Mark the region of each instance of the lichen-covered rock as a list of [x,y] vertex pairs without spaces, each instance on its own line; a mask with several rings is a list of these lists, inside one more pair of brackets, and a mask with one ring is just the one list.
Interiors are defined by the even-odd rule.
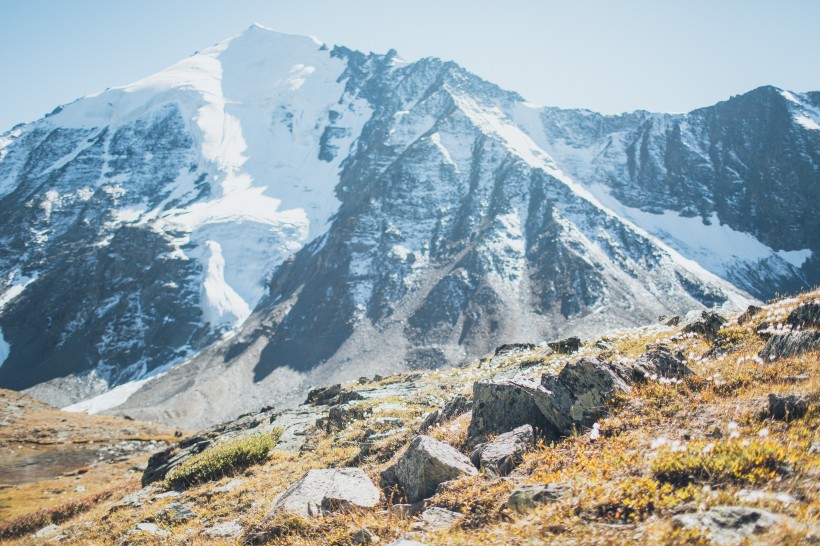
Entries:
[[520,512],[533,508],[540,504],[557,501],[564,497],[571,490],[571,483],[567,482],[558,483],[527,485],[515,488],[510,494],[507,504],[510,509]]
[[787,518],[765,510],[759,509],[735,506],[719,506],[703,512],[680,514],[672,517],[673,526],[680,528],[694,528],[705,532],[714,543],[723,545],[743,543],[754,535],[765,532],[773,526],[786,520]]
[[534,445],[534,432],[531,425],[523,425],[511,431],[500,435],[491,441],[477,445],[471,455],[471,460],[476,467],[489,470],[499,475],[504,476],[509,475],[521,461],[524,453]]
[[815,298],[802,304],[792,311],[786,319],[786,323],[794,327],[807,327],[820,328],[820,299]]
[[687,366],[685,357],[681,351],[672,352],[666,345],[660,345],[643,354],[633,365],[633,373],[636,379],[641,380],[645,380],[651,376],[670,378],[679,378],[695,373]]
[[534,394],[534,400],[537,406],[549,423],[553,425],[558,434],[565,435],[571,434],[574,429],[589,427],[608,412],[608,402],[614,393],[631,391],[626,379],[631,379],[631,371],[616,363],[600,361],[588,358],[582,358],[576,362],[567,364],[557,376],[545,374],[542,378],[542,382]]
[[490,380],[475,382],[473,390],[472,419],[468,429],[468,436],[474,441],[479,442],[485,440],[487,435],[505,433],[523,425],[530,424],[538,433],[549,428],[548,423],[536,405],[533,396],[538,387],[537,382],[522,378],[496,381]]
[[811,330],[805,330],[801,331],[795,331],[783,334],[772,335],[759,353],[760,357],[767,361],[771,361],[783,358],[800,355],[808,352],[820,350],[820,332]]
[[683,333],[694,333],[702,336],[708,339],[713,340],[717,337],[717,333],[727,321],[724,317],[719,314],[712,311],[703,311],[699,319],[690,322],[684,326]]
[[449,445],[424,435],[419,435],[413,439],[405,452],[394,465],[382,473],[383,486],[387,487],[398,485],[406,496],[409,502],[413,503],[432,496],[441,483],[459,478],[463,476],[475,475],[477,471],[468,458]]
[[782,395],[771,393],[768,397],[768,413],[769,417],[779,420],[790,421],[804,416],[808,409],[808,396],[793,394]]
[[365,509],[377,507],[380,500],[380,492],[364,472],[358,468],[339,468],[310,470],[301,479],[277,496],[273,503],[272,511],[285,511],[307,517],[316,517],[332,512],[345,511],[357,508]]

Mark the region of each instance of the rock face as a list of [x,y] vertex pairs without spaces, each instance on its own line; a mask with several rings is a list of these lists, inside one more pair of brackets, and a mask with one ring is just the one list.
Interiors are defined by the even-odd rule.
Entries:
[[611,396],[618,392],[629,392],[630,388],[627,382],[632,372],[614,363],[585,358],[566,365],[557,376],[544,374],[540,385],[534,395],[535,403],[544,416],[561,435],[571,434],[576,429],[588,428],[607,413],[607,403]]
[[786,521],[787,518],[765,510],[732,506],[721,506],[702,512],[675,515],[672,519],[674,525],[678,527],[686,527],[704,530],[715,544],[738,544],[750,539],[755,535],[766,531],[776,524]]
[[473,387],[473,395],[472,418],[468,431],[469,438],[480,440],[490,434],[506,433],[522,425],[530,425],[537,431],[545,431],[550,425],[536,405],[533,396],[538,387],[538,383],[522,378],[515,378],[510,380],[494,381],[490,380],[476,382]]
[[[746,290],[761,298],[820,283],[816,174],[820,161],[820,135],[796,121],[815,114],[819,96],[763,88],[687,115],[635,113],[618,116],[537,107],[451,63],[432,58],[405,63],[395,53],[367,54],[253,27],[236,38],[207,49],[143,81],[78,100],[33,123],[0,135],[0,386],[27,389],[63,407],[78,401],[96,409],[111,403],[135,418],[200,428],[276,401],[282,407],[298,405],[309,388],[405,369],[451,365],[480,357],[505,341],[594,336],[614,322],[626,326],[668,315],[720,305],[740,310],[749,303]],[[93,398],[116,386],[151,376],[129,399]],[[750,253],[717,252],[711,241],[727,239]]]
[[477,445],[473,451],[470,458],[473,464],[480,469],[486,469],[499,475],[506,476],[520,463],[525,452],[534,446],[534,432],[531,425],[523,425],[513,430],[500,435],[491,441]]
[[759,353],[760,357],[768,361],[795,356],[809,352],[820,350],[820,331],[805,330],[803,331],[795,331],[784,334],[780,334],[772,335]]
[[433,495],[440,484],[464,476],[476,475],[477,471],[468,458],[461,454],[451,446],[427,436],[421,435],[415,437],[397,463],[382,474],[384,486],[399,485],[410,503],[417,502]]
[[304,517],[315,517],[328,513],[358,508],[369,509],[376,507],[380,501],[380,492],[360,468],[340,468],[338,469],[321,469],[308,471],[303,478],[292,485],[274,500],[272,510],[276,511],[280,510],[300,515]]

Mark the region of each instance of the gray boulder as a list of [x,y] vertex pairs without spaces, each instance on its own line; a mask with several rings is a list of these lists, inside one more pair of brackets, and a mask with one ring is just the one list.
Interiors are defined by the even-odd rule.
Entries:
[[694,333],[702,336],[708,339],[713,340],[717,337],[717,333],[727,321],[724,317],[712,311],[703,311],[699,318],[685,325],[683,329],[683,333]]
[[401,488],[410,504],[432,496],[441,483],[465,476],[475,475],[477,471],[468,458],[463,455],[449,445],[424,435],[419,435],[413,439],[405,452],[394,465],[382,473],[382,482],[385,487],[397,485]]
[[531,425],[523,425],[511,431],[500,435],[491,441],[477,445],[471,455],[471,460],[475,466],[481,469],[486,469],[501,476],[505,476],[511,473],[522,460],[524,453],[534,445],[534,432]]
[[786,323],[794,327],[805,327],[820,328],[820,299],[816,298],[799,305],[787,318]]
[[633,365],[633,374],[636,380],[645,380],[651,375],[668,378],[679,378],[695,373],[687,366],[685,357],[680,351],[672,352],[666,345],[660,345],[643,354]]
[[631,378],[631,371],[616,363],[600,361],[588,358],[582,358],[576,362],[565,365],[558,375],[543,375],[541,384],[534,394],[535,403],[545,417],[554,427],[561,436],[571,434],[574,428],[589,427],[608,413],[607,404],[612,395],[618,392],[629,392],[630,388],[626,380]]
[[768,416],[778,420],[790,421],[804,416],[808,410],[809,400],[807,396],[794,394],[788,395],[782,395],[771,393],[768,397]]
[[802,331],[795,331],[783,334],[772,335],[759,353],[760,357],[767,361],[771,361],[783,358],[800,355],[808,352],[820,350],[820,332],[811,330],[806,330]]
[[361,468],[311,469],[299,480],[278,496],[273,503],[272,511],[285,511],[307,517],[317,517],[331,512],[344,511],[357,508],[366,509],[377,507],[381,498],[379,491]]
[[540,504],[544,504],[557,501],[564,497],[571,489],[571,482],[556,483],[529,485],[518,487],[513,490],[510,495],[507,503],[509,508],[516,511],[521,512],[531,509]]
[[537,431],[544,431],[549,426],[544,416],[536,405],[533,396],[538,387],[538,382],[522,378],[514,378],[509,380],[488,380],[476,382],[473,388],[472,419],[468,429],[468,436],[475,441],[481,441],[491,434],[506,433],[520,426],[529,424]]
[[714,543],[722,545],[742,543],[754,535],[765,532],[775,525],[786,520],[787,518],[765,510],[734,506],[719,506],[703,512],[680,514],[672,517],[673,526],[677,528],[691,528],[704,531]]

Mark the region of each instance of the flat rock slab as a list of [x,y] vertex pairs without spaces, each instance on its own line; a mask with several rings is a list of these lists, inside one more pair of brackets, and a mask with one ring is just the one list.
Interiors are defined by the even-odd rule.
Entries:
[[674,527],[693,528],[706,532],[711,540],[717,544],[725,545],[742,543],[754,535],[765,532],[778,523],[784,522],[787,518],[762,509],[731,506],[721,506],[702,512],[683,514],[673,516],[672,520]]
[[516,511],[521,512],[534,508],[540,504],[558,501],[570,492],[572,486],[570,482],[562,482],[558,483],[527,485],[515,488],[511,493],[507,503],[509,508]]
[[368,509],[376,507],[380,500],[380,492],[361,468],[340,468],[338,469],[320,469],[308,471],[303,478],[292,485],[274,500],[272,510],[277,511],[281,510],[305,517],[317,517],[328,513],[359,508]]
[[476,475],[477,471],[468,458],[449,445],[424,435],[419,435],[413,439],[405,452],[394,465],[382,473],[383,484],[387,487],[398,485],[402,490],[411,504],[434,495],[437,487],[442,483],[465,476]]
[[196,518],[197,514],[187,505],[177,502],[172,502],[155,514],[156,519],[167,523],[177,524],[186,522]]
[[220,523],[207,528],[203,531],[203,535],[210,538],[237,538],[241,536],[244,531],[243,527],[238,523],[238,519],[226,522]]
[[160,537],[167,537],[171,535],[169,531],[159,528],[156,524],[147,522],[143,522],[135,524],[134,531],[139,532],[143,532],[153,536]]
[[387,546],[428,546],[423,543],[410,539],[405,538],[401,538],[397,540],[388,544]]
[[435,531],[449,528],[458,523],[464,516],[462,514],[439,507],[430,507],[420,514],[419,520],[413,524],[413,529],[420,531]]
[[480,469],[486,469],[501,476],[505,476],[511,473],[522,460],[525,452],[534,446],[534,432],[531,425],[523,425],[511,431],[500,435],[491,441],[477,445],[471,455],[471,462]]

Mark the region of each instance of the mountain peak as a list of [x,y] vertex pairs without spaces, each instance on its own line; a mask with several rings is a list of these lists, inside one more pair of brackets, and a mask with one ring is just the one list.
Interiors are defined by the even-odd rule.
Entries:
[[314,48],[324,45],[324,42],[311,35],[304,35],[283,33],[257,23],[252,23],[238,38],[242,39],[261,40],[266,42],[270,42],[274,41],[282,43],[290,43],[294,44],[307,45]]

